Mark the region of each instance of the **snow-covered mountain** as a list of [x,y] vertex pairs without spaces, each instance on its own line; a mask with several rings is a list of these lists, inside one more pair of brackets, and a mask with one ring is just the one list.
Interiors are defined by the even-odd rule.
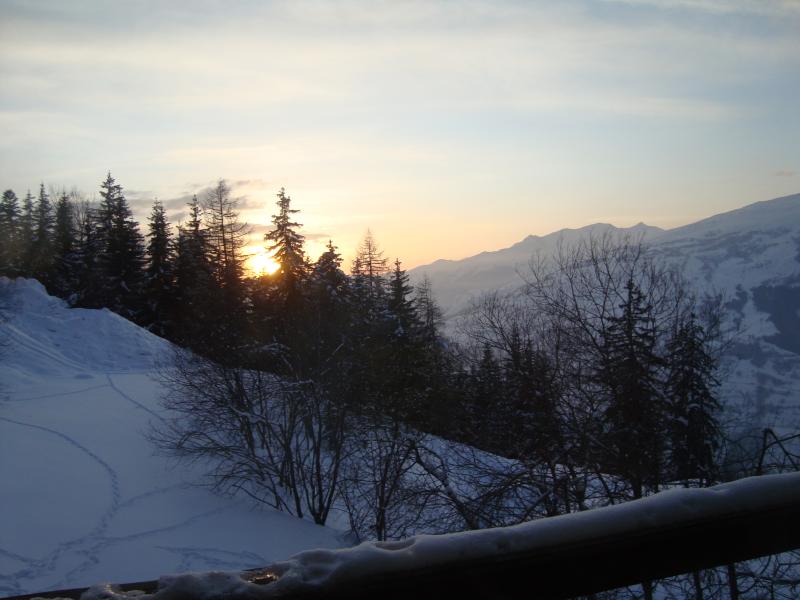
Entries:
[[431,279],[433,290],[448,317],[453,317],[468,306],[470,298],[495,289],[511,290],[523,284],[518,269],[523,271],[533,253],[548,255],[561,243],[567,244],[608,231],[641,235],[657,254],[667,260],[685,266],[685,274],[698,288],[721,291],[729,298],[728,306],[730,318],[741,327],[741,331],[729,353],[723,393],[731,411],[741,422],[756,427],[800,428],[800,194],[748,205],[743,208],[714,216],[689,225],[666,231],[641,224],[629,229],[619,229],[602,223],[575,230],[564,230],[542,237],[531,236],[507,249],[484,253],[458,261],[439,261],[410,270],[411,279],[418,282],[426,275]]
[[654,251],[667,260],[684,264],[686,274],[701,289],[720,290],[728,299],[728,317],[741,328],[729,352],[723,380],[723,395],[728,405],[736,409],[740,421],[755,428],[765,426],[781,429],[800,429],[800,194],[753,204],[663,233],[654,240]]
[[529,236],[508,248],[495,251],[489,251],[461,260],[438,260],[428,265],[421,266],[408,271],[413,282],[419,283],[426,274],[430,278],[436,298],[447,316],[454,316],[467,307],[471,298],[485,292],[518,287],[521,282],[520,273],[523,273],[532,256],[539,254],[549,255],[554,253],[559,244],[571,245],[580,240],[610,232],[626,233],[638,239],[649,240],[661,233],[662,229],[641,223],[629,228],[618,228],[609,224],[599,223],[576,229],[564,229],[545,236]]
[[94,584],[99,581],[132,581],[152,579],[169,572],[222,569],[230,570],[261,566],[307,549],[342,546],[337,532],[271,510],[254,508],[252,503],[218,496],[196,485],[201,472],[172,464],[156,454],[145,436],[150,422],[162,418],[158,399],[161,389],[153,369],[170,351],[168,343],[107,310],[68,309],[62,301],[49,296],[37,281],[0,279],[0,302],[6,317],[0,342],[0,596]]

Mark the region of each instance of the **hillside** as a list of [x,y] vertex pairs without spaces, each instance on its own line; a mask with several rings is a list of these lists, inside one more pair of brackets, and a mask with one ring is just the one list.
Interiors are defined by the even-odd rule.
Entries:
[[729,410],[727,415],[744,427],[771,426],[781,428],[800,428],[800,194],[756,203],[685,226],[666,231],[641,224],[629,229],[617,229],[610,225],[598,224],[575,230],[564,230],[542,237],[531,236],[507,249],[484,253],[458,261],[438,261],[409,271],[413,280],[418,281],[426,274],[431,278],[433,289],[447,316],[452,319],[467,307],[472,297],[496,289],[511,290],[523,284],[519,273],[534,253],[552,254],[559,243],[567,244],[609,231],[642,235],[657,255],[672,263],[684,266],[686,275],[698,289],[722,292],[728,300],[730,323],[739,327],[739,333],[726,361],[723,394]]
[[169,356],[170,344],[107,310],[68,309],[62,301],[48,296],[38,281],[0,279],[0,286],[7,319],[2,328],[5,340],[0,355],[0,596],[93,584],[99,581],[132,581],[153,578],[166,573],[196,570],[237,569],[260,566],[307,549],[343,545],[335,531],[270,510],[255,509],[251,503],[218,496],[198,486],[201,469],[179,468],[156,454],[145,436],[150,422],[161,418],[160,387],[153,368]]

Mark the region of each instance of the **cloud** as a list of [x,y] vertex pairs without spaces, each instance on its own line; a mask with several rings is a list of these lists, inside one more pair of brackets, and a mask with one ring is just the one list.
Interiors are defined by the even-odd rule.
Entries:
[[664,9],[682,9],[717,14],[757,15],[769,17],[795,17],[800,16],[800,4],[795,0],[604,0],[611,3],[620,3],[635,6],[649,6]]
[[[162,200],[162,203],[167,210],[185,209],[187,204],[191,203],[194,193],[187,193],[182,195],[175,197]],[[201,196],[202,192],[198,195],[199,199]],[[207,192],[211,188],[207,188]]]
[[[201,204],[212,193],[216,186],[216,182],[211,183],[191,183],[186,186],[191,191],[187,191],[179,195],[164,199],[161,199],[162,203],[167,210],[182,209],[191,202],[195,195]],[[230,196],[232,200],[236,202],[238,211],[253,209],[262,208],[262,203],[248,194],[236,194],[244,188],[254,188],[253,182],[258,180],[238,180],[233,182],[225,180],[230,190]],[[152,194],[152,192],[142,192],[139,194]],[[126,193],[131,196],[131,191]]]
[[779,177],[792,177],[796,175],[796,171],[788,169],[779,169],[774,172],[774,176]]

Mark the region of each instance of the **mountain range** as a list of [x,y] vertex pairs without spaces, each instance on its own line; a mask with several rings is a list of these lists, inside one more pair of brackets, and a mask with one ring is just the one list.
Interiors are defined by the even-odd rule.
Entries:
[[511,291],[524,284],[523,277],[531,256],[551,256],[560,244],[568,246],[581,240],[609,232],[641,237],[655,256],[682,268],[684,274],[698,292],[709,291],[721,293],[726,300],[728,322],[737,330],[723,363],[721,392],[729,418],[747,428],[772,427],[783,431],[800,428],[800,193],[790,196],[759,202],[670,230],[640,224],[624,229],[601,223],[577,229],[564,229],[545,236],[529,236],[508,248],[480,254],[460,260],[439,260],[409,271],[412,281],[419,283],[426,275],[449,323],[455,321],[469,306],[471,300],[486,292],[497,290]]

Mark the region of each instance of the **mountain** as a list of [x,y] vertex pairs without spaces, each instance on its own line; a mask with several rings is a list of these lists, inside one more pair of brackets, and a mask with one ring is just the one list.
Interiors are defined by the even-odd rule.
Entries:
[[0,596],[90,585],[100,581],[137,581],[156,578],[166,573],[199,570],[233,570],[261,566],[311,548],[343,546],[338,532],[271,510],[254,508],[253,503],[216,495],[196,484],[202,481],[202,467],[175,466],[166,457],[157,455],[146,437],[150,422],[163,418],[159,400],[162,388],[157,375],[158,364],[164,364],[171,350],[170,344],[108,310],[69,309],[61,300],[49,296],[37,281],[0,279],[0,303],[6,320],[0,328],[0,585]]
[[559,243],[568,244],[610,231],[640,235],[656,255],[671,263],[683,266],[685,274],[698,290],[721,292],[726,297],[729,321],[739,327],[739,332],[729,350],[725,364],[723,394],[732,419],[752,427],[800,428],[800,194],[789,196],[756,203],[671,230],[662,230],[641,224],[626,230],[600,223],[575,230],[566,229],[543,237],[530,236],[507,249],[484,253],[457,261],[438,261],[409,271],[413,281],[419,281],[426,275],[431,279],[433,290],[447,317],[453,318],[467,308],[472,297],[496,289],[511,290],[523,284],[521,274],[533,254],[551,255]]
[[740,330],[728,352],[723,374],[723,397],[741,422],[755,428],[768,426],[778,429],[796,430],[800,428],[800,194],[760,202],[665,232],[654,240],[653,251],[668,261],[684,265],[684,271],[697,288],[722,292],[727,299],[728,317]]
[[417,267],[408,272],[413,282],[417,283],[427,275],[430,279],[437,299],[448,317],[456,315],[468,307],[472,298],[486,292],[517,287],[522,281],[519,273],[523,273],[531,258],[537,254],[552,255],[560,244],[572,245],[579,240],[609,232],[617,232],[648,240],[664,230],[641,223],[629,228],[618,228],[609,224],[599,223],[576,229],[564,229],[545,236],[529,236],[509,248],[486,252],[460,260],[438,260],[430,264]]

